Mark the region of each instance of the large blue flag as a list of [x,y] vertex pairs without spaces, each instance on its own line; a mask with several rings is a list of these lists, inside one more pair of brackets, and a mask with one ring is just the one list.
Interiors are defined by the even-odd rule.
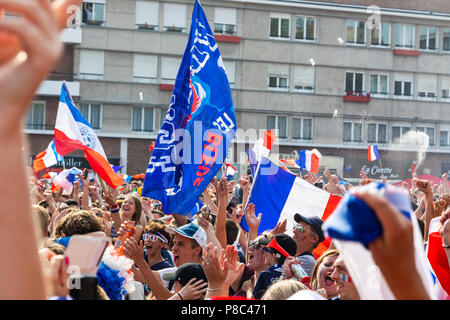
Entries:
[[167,214],[175,213],[185,215],[193,208],[198,198],[222,165],[236,130],[236,120],[230,88],[224,65],[216,42],[200,4],[196,1],[192,17],[192,22],[187,46],[179,69],[167,114],[157,137],[155,146],[150,159],[144,182],[143,195],[161,201],[163,205],[163,211]]

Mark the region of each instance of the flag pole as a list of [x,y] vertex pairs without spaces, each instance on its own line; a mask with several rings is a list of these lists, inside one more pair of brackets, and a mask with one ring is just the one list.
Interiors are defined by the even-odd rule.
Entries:
[[383,169],[381,163],[381,159],[379,158],[378,157],[381,172],[382,176],[382,179],[384,179]]

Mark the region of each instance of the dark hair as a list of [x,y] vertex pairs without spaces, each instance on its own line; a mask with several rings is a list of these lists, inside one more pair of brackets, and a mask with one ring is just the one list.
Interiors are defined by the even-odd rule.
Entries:
[[77,201],[72,199],[69,199],[64,202],[69,206],[74,207],[79,207],[79,205]]
[[142,212],[142,205],[141,201],[138,197],[131,195],[127,196],[130,197],[133,199],[135,207],[135,211],[131,219],[131,220],[136,222],[136,225],[140,224],[140,220]]
[[168,241],[169,243],[171,239],[171,238],[170,234],[165,230],[166,226],[164,223],[158,222],[154,221],[149,221],[145,227],[144,232],[144,233],[148,232],[152,233],[156,233],[157,232],[164,236]]
[[56,227],[55,234],[56,237],[69,237],[75,234],[85,234],[98,231],[105,231],[103,221],[94,214],[87,210],[74,210],[59,220]]
[[226,224],[226,237],[227,245],[231,245],[236,241],[239,231],[239,227],[233,220],[229,219],[227,219]]

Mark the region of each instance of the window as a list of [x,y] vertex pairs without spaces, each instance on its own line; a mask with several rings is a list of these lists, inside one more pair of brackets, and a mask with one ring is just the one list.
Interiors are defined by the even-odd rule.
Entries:
[[278,130],[278,132],[277,137],[281,139],[286,139],[287,137],[287,117],[283,116],[267,116],[267,130]]
[[186,29],[186,25],[187,7],[185,4],[181,4],[165,3],[164,6],[164,30],[171,32],[184,32]]
[[316,30],[315,25],[316,27],[316,19],[313,17],[309,17],[297,16],[296,19],[296,34],[295,39],[298,40],[304,40],[313,41],[317,38],[315,36]]
[[435,76],[425,75],[420,75],[418,78],[418,99],[423,100],[436,100],[437,92],[437,79]]
[[293,118],[292,121],[292,139],[312,140],[313,133],[312,132],[312,119],[304,118]]
[[393,125],[392,128],[392,142],[397,143],[398,143],[401,137],[409,131],[411,130],[411,127],[402,125]]
[[224,61],[224,64],[228,80],[230,85],[233,85],[235,82],[235,62],[233,61]]
[[387,125],[385,124],[380,124],[370,123],[368,124],[368,128],[367,135],[368,143],[387,143]]
[[434,51],[437,50],[438,46],[438,42],[437,35],[438,32],[436,27],[420,27],[419,30],[419,48],[423,50],[430,50]]
[[397,74],[395,75],[394,86],[394,97],[404,99],[404,98],[408,99],[412,99],[413,95],[413,86],[412,88],[413,80],[412,75],[404,74]]
[[133,75],[133,81],[141,83],[157,83],[157,56],[151,55],[138,54],[134,54]]
[[83,2],[82,22],[83,23],[87,25],[103,25],[105,21],[105,0],[97,0],[95,1]]
[[443,51],[450,51],[450,29],[445,29],[443,32]]
[[389,93],[388,81],[388,77],[389,76],[385,75],[372,74],[370,77],[370,94],[373,96],[387,96]]
[[362,125],[362,123],[344,122],[343,135],[343,141],[346,142],[363,142]]
[[159,25],[159,2],[141,1],[136,1],[136,7],[135,24],[138,29],[157,30]]
[[429,145],[434,146],[435,144],[435,129],[434,127],[420,126],[420,125],[416,127],[416,129],[417,131],[426,133],[429,137]]
[[381,23],[379,28],[374,28],[371,33],[371,45],[373,46],[390,47],[391,37],[391,25],[388,23]]
[[236,35],[236,29],[237,13],[236,9],[224,8],[215,8],[215,13],[214,34],[219,34]]
[[270,19],[270,37],[273,38],[281,38],[288,39],[290,36],[290,17],[288,16],[271,16]]
[[288,78],[284,76],[280,76],[270,75],[269,78],[269,88],[276,89],[288,89]]
[[80,66],[79,68],[80,78],[84,79],[93,80],[102,80],[104,73],[104,51],[84,50],[80,50]]
[[347,44],[365,44],[366,40],[365,27],[365,23],[364,21],[354,20],[347,20]]
[[133,107],[132,114],[132,131],[139,132],[153,132],[154,130],[154,108]]
[[450,77],[442,77],[441,82],[441,99],[444,100],[450,100]]
[[161,82],[164,83],[168,84],[172,84],[175,82],[180,64],[180,59],[178,58],[166,57],[162,57],[161,70]]
[[302,92],[314,92],[314,86],[315,76],[314,67],[310,66],[296,66],[294,70],[294,87],[295,91]]
[[90,124],[93,129],[101,129],[101,105],[97,104],[80,104],[79,109],[80,112],[83,116]]
[[450,147],[450,126],[441,125],[440,128],[440,147]]
[[40,130],[44,130],[45,128],[45,102],[40,102],[36,101],[31,103],[31,106],[29,110],[27,115],[27,119],[26,128],[29,129]]
[[415,44],[414,39],[415,33],[415,29],[413,25],[397,24],[396,25],[396,47],[399,48],[414,49]]
[[274,90],[280,90],[287,91],[289,87],[289,65],[275,64],[271,64],[269,65],[268,76],[268,88]]
[[360,93],[364,92],[364,73],[346,72],[345,86],[345,90],[347,94],[351,94]]

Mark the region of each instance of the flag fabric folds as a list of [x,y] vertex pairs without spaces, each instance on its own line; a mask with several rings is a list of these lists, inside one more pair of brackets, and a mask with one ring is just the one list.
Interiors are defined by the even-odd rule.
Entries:
[[450,267],[445,250],[443,246],[443,240],[439,230],[441,226],[440,217],[436,217],[430,221],[428,243],[427,250],[426,254],[431,268],[431,271],[436,279],[436,283],[435,287],[439,298],[439,300],[444,299],[450,299]]
[[83,172],[79,169],[74,167],[70,169],[66,169],[60,172],[53,180],[53,186],[55,187],[59,186],[61,187],[69,194],[72,192],[73,188],[73,184],[77,179],[76,175],[80,175]]
[[55,146],[54,140],[52,140],[48,146],[47,149],[39,153],[35,158],[33,162],[33,168],[35,172],[38,172],[44,169],[52,166],[58,163],[59,161],[63,161],[63,157],[56,151]]
[[230,163],[226,162],[224,162],[223,170],[223,174],[229,181],[237,172],[237,171]]
[[200,3],[196,1],[192,16],[192,22],[188,41],[177,76],[170,104],[166,116],[158,134],[154,148],[151,154],[144,182],[143,195],[161,201],[164,213],[169,214],[175,213],[185,215],[193,208],[198,198],[221,167],[236,130],[236,120],[230,87],[225,67],[212,31],[209,25]]
[[[364,203],[355,203],[352,199],[352,193],[347,193],[340,204],[325,223],[322,228],[327,236],[331,236],[336,247],[344,259],[345,264],[362,300],[391,300],[395,298],[379,268],[375,263],[368,245],[382,234],[382,226],[374,212]],[[416,269],[425,288],[432,299],[436,297],[431,276],[427,266],[423,243],[423,238],[416,219],[411,219],[412,210],[408,195],[403,189],[390,185],[373,183],[362,187],[367,192],[372,192],[384,197],[412,222],[414,240],[413,240]]]
[[379,154],[377,145],[373,145],[368,147],[368,159],[369,161],[373,161],[379,159]]
[[[325,221],[337,206],[341,198],[316,187],[304,180],[283,170],[276,170],[281,168],[267,158],[263,158],[256,175],[248,202],[255,204],[255,215],[262,214],[261,221],[258,231],[258,235],[264,231],[273,229],[279,221],[287,220],[287,234],[293,235],[292,229],[295,224],[294,216],[297,212],[306,217],[316,216]],[[329,247],[330,243],[330,239],[326,239],[314,252],[316,259],[321,252]],[[275,174],[264,174],[263,170],[272,165],[276,172]],[[244,215],[241,221],[241,225],[244,230],[248,231],[248,226]]]
[[124,183],[122,178],[115,173],[108,161],[102,146],[95,132],[87,120],[86,120],[75,106],[68,90],[66,83],[63,81],[55,126],[55,143],[56,151],[63,156],[75,150],[79,149],[84,151],[85,157],[94,171],[111,187],[116,188]]
[[266,130],[263,135],[263,137],[257,140],[254,145],[252,149],[248,149],[247,152],[251,171],[253,176],[255,176],[256,169],[259,162],[261,161],[262,157],[268,157],[271,151],[273,145],[277,137],[275,135],[271,130]]
[[299,158],[297,163],[300,168],[308,170],[309,172],[313,172],[314,174],[318,174],[319,166],[320,159],[318,155],[315,151],[303,150],[302,149],[299,153]]

